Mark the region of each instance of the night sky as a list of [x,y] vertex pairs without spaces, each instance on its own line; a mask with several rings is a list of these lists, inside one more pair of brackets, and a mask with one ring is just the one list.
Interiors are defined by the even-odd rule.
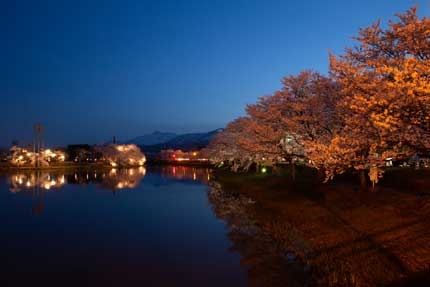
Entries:
[[338,0],[328,1],[314,0],[310,1],[196,0],[168,1],[50,0],[9,0],[0,3],[0,93],[1,101],[0,146],[7,147],[14,138],[23,143],[32,141],[32,123],[40,122],[45,125],[47,145],[64,145],[70,143],[104,143],[114,135],[124,140],[157,130],[180,133],[207,131],[225,126],[227,122],[243,114],[244,105],[279,88],[281,77],[310,68],[326,73],[328,64],[328,51],[338,53],[353,42],[349,38],[357,33],[359,27],[364,27],[380,18],[386,20],[418,3],[420,15],[430,15],[429,1],[414,1],[372,0],[352,1]]

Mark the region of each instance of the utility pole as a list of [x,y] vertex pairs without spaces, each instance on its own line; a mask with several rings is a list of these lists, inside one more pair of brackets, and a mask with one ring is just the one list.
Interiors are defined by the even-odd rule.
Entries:
[[33,150],[35,158],[35,167],[39,167],[40,159],[40,154],[41,152],[44,148],[44,127],[42,124],[38,123],[33,125],[34,133]]

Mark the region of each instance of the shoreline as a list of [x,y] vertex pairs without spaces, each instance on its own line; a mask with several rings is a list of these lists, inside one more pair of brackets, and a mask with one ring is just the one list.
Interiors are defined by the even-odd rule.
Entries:
[[17,166],[6,163],[7,164],[0,164],[0,171],[16,171],[25,170],[29,171],[48,170],[70,169],[77,169],[75,168],[82,169],[88,168],[95,169],[108,169],[113,168],[109,165],[101,164],[71,164],[53,165],[40,167],[28,166]]
[[[69,169],[122,169],[137,168],[140,166],[120,166],[114,167],[108,164],[90,163],[82,163],[66,162],[62,164],[55,164],[48,166],[35,167],[33,166],[18,166],[3,162],[4,163],[0,163],[0,171],[37,171],[41,170],[43,171]],[[182,166],[205,167],[214,167],[211,163],[207,162],[193,161],[169,161],[155,160],[151,160],[146,162],[146,164],[142,167],[153,166],[164,166],[168,165],[175,166]]]

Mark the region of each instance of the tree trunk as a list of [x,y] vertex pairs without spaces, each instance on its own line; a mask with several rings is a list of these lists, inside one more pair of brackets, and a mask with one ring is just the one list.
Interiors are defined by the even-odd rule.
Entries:
[[362,169],[362,171],[361,169],[359,173],[360,175],[360,186],[361,190],[365,191],[366,189],[367,191],[367,182],[366,173],[364,169]]
[[293,182],[295,182],[296,176],[296,170],[294,161],[293,160],[291,164],[292,166],[292,170],[291,177]]
[[321,182],[322,181],[325,179],[324,176],[324,170],[321,168],[317,170],[317,182]]
[[273,165],[272,169],[272,173],[275,175],[279,175],[280,173],[280,169],[275,165],[277,164]]

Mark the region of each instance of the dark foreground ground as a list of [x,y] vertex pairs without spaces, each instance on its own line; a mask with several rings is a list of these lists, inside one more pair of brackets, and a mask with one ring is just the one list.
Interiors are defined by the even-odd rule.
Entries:
[[[297,272],[306,278],[308,273],[312,280],[305,279],[293,283],[300,285],[304,283],[313,286],[430,286],[430,170],[397,169],[389,171],[374,191],[360,189],[358,177],[354,175],[345,176],[330,183],[323,184],[319,183],[315,174],[308,170],[298,168],[294,182],[288,170],[283,170],[277,175],[247,174],[233,174],[221,171],[216,172],[216,181],[220,189],[234,198],[244,197],[253,204],[247,204],[244,210],[248,218],[284,250],[288,250],[287,257],[298,258],[305,271]],[[267,253],[264,249],[258,254],[254,251],[246,253],[250,242],[235,233],[229,235],[244,256],[244,262],[257,277],[261,274],[279,273],[280,266],[264,264],[261,254]],[[230,226],[240,226],[232,211],[228,217],[222,207],[230,201],[224,200],[222,205],[218,200],[216,211],[220,217],[227,217]],[[296,269],[288,268],[289,272]]]

